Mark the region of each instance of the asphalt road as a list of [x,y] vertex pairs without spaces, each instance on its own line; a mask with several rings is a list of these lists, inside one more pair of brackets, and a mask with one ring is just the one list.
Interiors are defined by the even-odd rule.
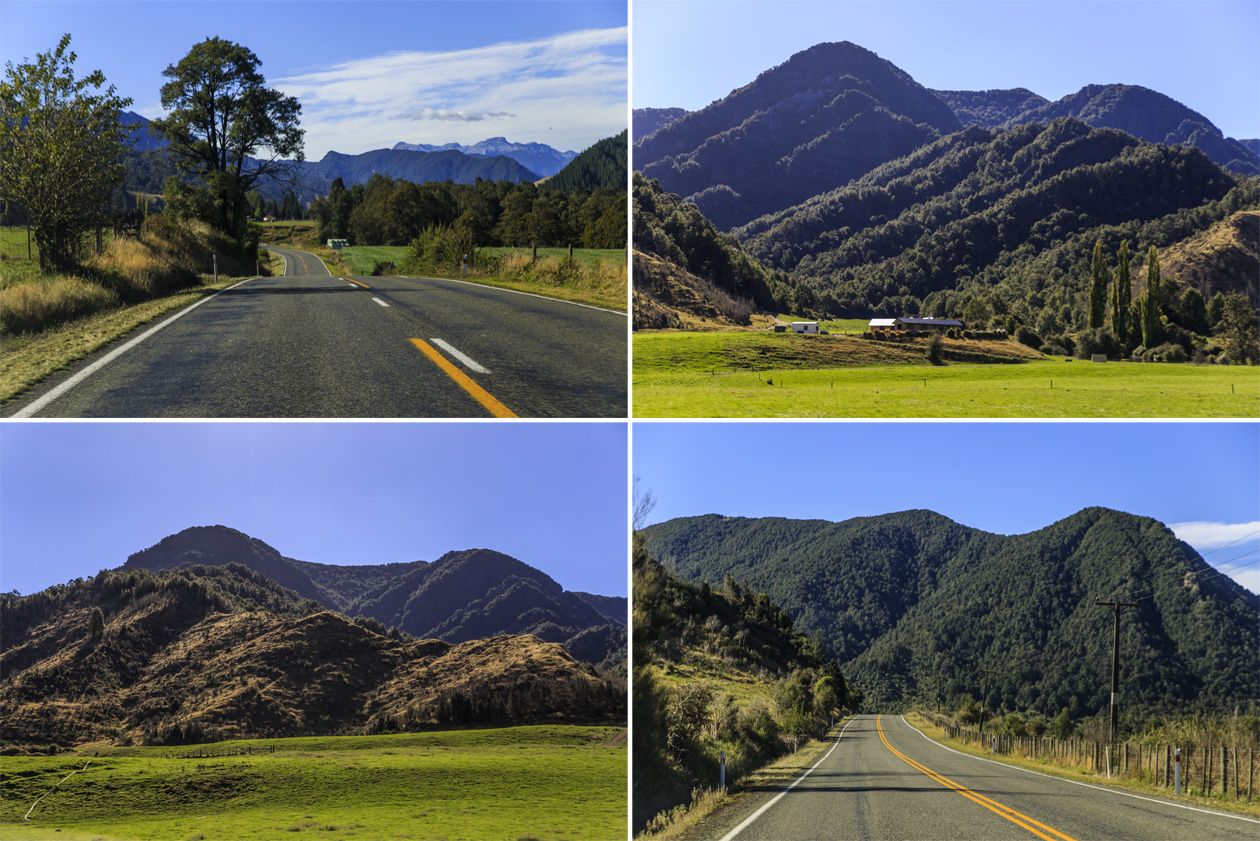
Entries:
[[457,281],[397,277],[347,279],[331,276],[318,257],[298,250],[272,248],[287,259],[285,276],[248,280],[175,315],[154,332],[148,327],[104,350],[5,410],[12,417],[455,417],[627,417],[627,317],[623,314]]
[[1139,797],[1025,771],[953,751],[923,736],[899,717],[871,715],[854,718],[832,750],[796,786],[779,798],[782,789],[757,793],[705,821],[694,836],[755,841],[791,841],[795,839],[973,839],[1044,839],[1048,841],[1085,841],[1089,839],[1140,839],[1144,841],[1210,839],[1254,839],[1260,836],[1260,822],[1211,811],[1185,808],[1157,798]]

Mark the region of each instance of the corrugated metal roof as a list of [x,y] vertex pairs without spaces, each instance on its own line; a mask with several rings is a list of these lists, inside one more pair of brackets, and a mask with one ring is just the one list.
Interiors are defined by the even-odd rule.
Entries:
[[897,319],[889,318],[879,318],[875,319],[871,319],[869,323],[869,327],[890,327],[895,326]]

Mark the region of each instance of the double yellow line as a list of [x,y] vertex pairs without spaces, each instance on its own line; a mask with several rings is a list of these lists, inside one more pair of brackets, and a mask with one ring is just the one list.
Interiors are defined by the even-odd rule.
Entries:
[[877,716],[876,724],[879,736],[885,747],[912,767],[954,791],[1027,830],[1045,841],[1076,841],[1073,838],[1012,809],[975,792],[943,776],[910,758],[893,747],[886,738],[881,723],[882,716]]

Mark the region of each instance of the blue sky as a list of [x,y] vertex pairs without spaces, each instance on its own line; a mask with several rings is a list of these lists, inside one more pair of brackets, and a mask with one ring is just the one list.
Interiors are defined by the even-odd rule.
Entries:
[[[836,521],[913,509],[929,509],[965,525],[1002,535],[1032,532],[1093,505],[1162,520],[1215,566],[1231,570],[1232,577],[1256,593],[1260,587],[1260,423],[989,423],[985,422],[781,423],[693,423],[635,422],[633,430],[633,469],[640,491],[650,491],[658,502],[645,524],[710,513],[749,517],[771,516]],[[921,478],[928,471],[947,478]]]
[[627,593],[627,431],[625,423],[47,423],[0,424],[0,590],[27,593],[124,563],[129,555],[189,526],[223,524],[262,540],[286,556],[312,562],[341,564],[433,561],[449,550],[487,548],[506,553],[549,574],[566,589],[621,596]]
[[848,40],[880,55],[932,90],[968,90],[1027,88],[1053,102],[1090,84],[1132,83],[1156,90],[1203,114],[1229,137],[1260,138],[1260,3],[1250,0],[1172,2],[1068,0],[985,0],[959,3],[953,0],[786,2],[635,0],[633,10],[633,107],[680,107],[695,111],[753,81],[758,73],[783,63],[795,53],[821,42]]
[[52,49],[67,31],[71,34],[78,76],[100,69],[122,95],[133,98],[133,110],[149,118],[161,116],[162,72],[206,37],[219,36],[246,46],[259,57],[267,83],[302,102],[307,159],[317,160],[330,150],[353,154],[407,142],[468,144],[494,136],[578,151],[627,128],[628,15],[626,2],[367,2],[315,0],[304,2],[138,2],[47,0],[5,0],[0,5],[0,55],[16,64]]

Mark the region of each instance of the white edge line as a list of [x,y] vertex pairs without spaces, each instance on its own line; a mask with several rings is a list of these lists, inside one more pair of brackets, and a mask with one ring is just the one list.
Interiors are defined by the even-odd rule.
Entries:
[[736,836],[750,825],[777,802],[800,783],[824,761],[828,758],[833,751],[838,747],[843,736],[848,727],[857,720],[856,715],[841,731],[832,747],[810,768],[806,771],[789,786],[760,808],[724,836],[720,841],[732,841]]
[[1260,824],[1258,820],[1236,814],[1186,805],[1156,798],[1143,796],[1112,788],[1078,781],[978,756],[956,750],[932,738],[907,721],[902,714],[901,719],[912,730],[927,740],[932,744],[959,755],[998,765],[1005,768],[1021,771],[1066,783],[1087,787],[1108,793],[1137,799],[1157,804],[1190,810],[1216,816],[1233,818],[1248,822]]
[[485,368],[469,357],[445,341],[439,338],[433,338],[429,340],[439,346],[458,359],[468,368],[477,373],[488,374],[489,370]]
[[202,305],[224,293],[258,278],[249,278],[198,301],[187,307],[110,352],[100,359],[80,371],[19,411],[9,417],[13,418],[29,418],[50,404],[104,366],[132,348]]
[[383,307],[387,308],[391,305],[376,297],[372,297],[373,302],[374,301]]
[[543,300],[577,306],[628,317],[628,313],[587,304],[560,299],[487,284],[481,284],[469,281],[447,278],[429,278],[395,275],[395,278],[430,281],[452,282],[475,286],[485,289],[489,289],[538,298]]

